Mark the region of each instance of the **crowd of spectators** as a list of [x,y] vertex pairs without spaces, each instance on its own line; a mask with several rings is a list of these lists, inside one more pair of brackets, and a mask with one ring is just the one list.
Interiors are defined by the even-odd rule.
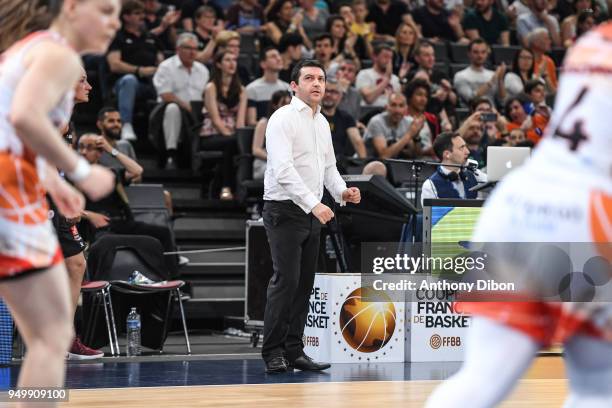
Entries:
[[[158,135],[156,146],[164,158],[160,165],[175,169],[181,144],[187,143],[200,149],[222,151],[220,199],[234,199],[237,146],[236,131],[244,126],[255,127],[252,149],[255,176],[262,179],[265,166],[265,124],[270,114],[290,100],[290,69],[302,58],[317,58],[327,70],[328,90],[321,109],[330,123],[339,167],[351,157],[368,161],[387,158],[436,159],[435,140],[441,132],[456,132],[465,140],[471,158],[486,167],[486,145],[531,146],[537,144],[547,126],[558,83],[558,73],[564,51],[594,25],[608,18],[607,3],[599,0],[331,0],[234,0],[123,0],[122,25],[106,56],[109,71],[108,82],[123,124],[120,140],[129,141],[148,137],[133,126],[134,111],[142,100],[157,100],[159,116],[149,133]],[[188,139],[196,137],[201,142],[194,144]]]

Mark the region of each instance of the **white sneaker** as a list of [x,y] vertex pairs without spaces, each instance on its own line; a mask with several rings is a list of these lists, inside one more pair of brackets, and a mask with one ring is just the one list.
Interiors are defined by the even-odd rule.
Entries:
[[121,134],[121,138],[122,140],[133,141],[137,140],[137,137],[134,131],[133,127],[131,123],[124,123],[122,129]]

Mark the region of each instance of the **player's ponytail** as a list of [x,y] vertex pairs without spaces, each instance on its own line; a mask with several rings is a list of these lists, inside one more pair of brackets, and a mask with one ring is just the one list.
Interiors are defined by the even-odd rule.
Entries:
[[0,8],[0,40],[0,53],[4,51],[15,42],[30,33],[34,31],[48,28],[52,21],[59,13],[62,6],[63,0],[5,0]]

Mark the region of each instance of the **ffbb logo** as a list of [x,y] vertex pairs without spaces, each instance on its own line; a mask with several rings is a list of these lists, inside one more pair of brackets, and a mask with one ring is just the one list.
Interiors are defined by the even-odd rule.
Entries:
[[429,343],[430,347],[435,350],[439,349],[441,347],[461,347],[461,337],[457,336],[445,336],[443,337],[437,334],[433,334],[430,338]]

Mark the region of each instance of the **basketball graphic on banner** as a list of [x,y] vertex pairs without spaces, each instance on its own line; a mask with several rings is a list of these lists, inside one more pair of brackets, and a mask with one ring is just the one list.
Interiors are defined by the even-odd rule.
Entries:
[[342,335],[346,342],[354,349],[361,352],[370,353],[380,350],[387,344],[392,337],[396,327],[396,313],[394,303],[386,294],[369,288],[362,287],[355,290],[348,295],[340,310],[339,322]]

